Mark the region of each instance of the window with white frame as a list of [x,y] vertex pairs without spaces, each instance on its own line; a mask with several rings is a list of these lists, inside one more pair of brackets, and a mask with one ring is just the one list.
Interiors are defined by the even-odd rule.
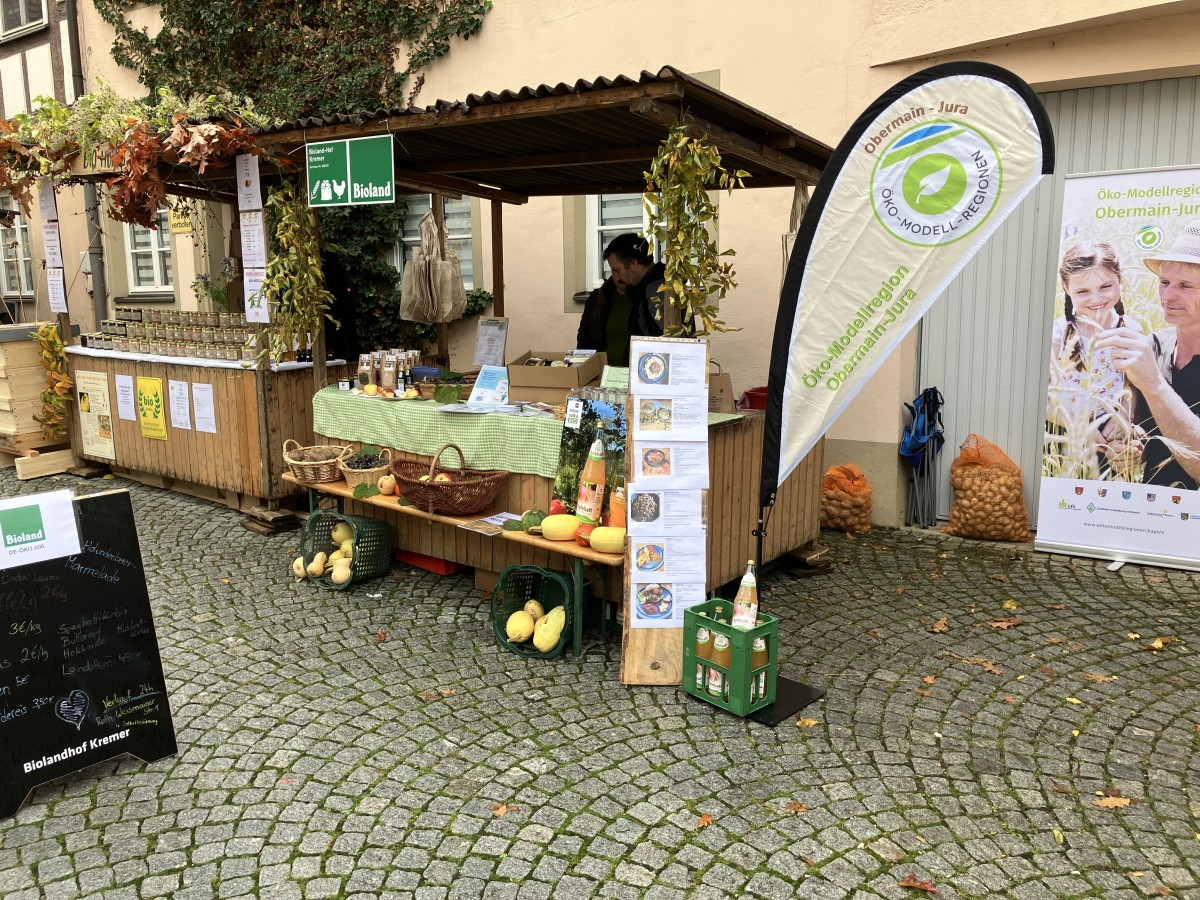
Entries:
[[173,277],[169,210],[165,207],[160,207],[157,220],[157,229],[152,229],[136,224],[127,225],[126,236],[130,292],[163,292],[173,290]]
[[[586,199],[587,259],[587,286],[589,290],[600,286],[611,273],[610,268],[604,258],[604,250],[610,241],[619,234],[630,232],[645,234],[649,224],[643,205],[642,195],[636,193],[590,195]],[[660,256],[656,249],[654,255],[656,259]]]
[[3,265],[1,281],[4,295],[11,296],[32,295],[34,283],[31,247],[27,222],[21,212],[19,205],[10,196],[0,196],[0,208],[8,212],[0,222],[9,222],[11,217],[11,224],[6,225],[0,224],[0,239],[3,243]]
[[[470,198],[454,199],[443,197],[443,207],[449,248],[459,257],[465,289],[470,290],[474,288],[473,267],[473,235],[472,202]],[[420,243],[419,223],[421,219],[432,207],[432,195],[409,195],[406,216],[400,241],[397,250],[396,268],[401,269],[412,257],[413,251]]]
[[0,23],[3,35],[7,36],[12,33],[43,24],[46,20],[44,0],[0,0]]

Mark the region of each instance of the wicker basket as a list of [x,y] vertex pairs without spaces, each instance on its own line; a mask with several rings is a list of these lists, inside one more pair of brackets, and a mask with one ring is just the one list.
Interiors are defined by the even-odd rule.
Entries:
[[[474,470],[466,468],[462,451],[457,445],[450,443],[441,446],[429,464],[411,460],[393,460],[390,467],[400,486],[401,494],[413,505],[424,511],[435,514],[458,516],[474,514],[485,509],[505,486],[509,473],[502,470]],[[439,464],[440,457],[448,449],[454,450],[459,458],[459,469],[446,468]],[[449,482],[437,482],[432,479],[443,473],[454,479]]]
[[388,472],[391,461],[391,449],[383,448],[379,454],[387,460],[383,465],[368,469],[354,469],[348,468],[344,465],[345,459],[355,454],[351,453],[339,461],[340,473],[351,488],[360,484],[374,484],[382,476]]
[[344,590],[352,584],[388,573],[391,567],[392,537],[388,523],[367,517],[344,515],[327,510],[316,510],[308,519],[302,537],[301,549],[305,566],[309,565],[319,550],[328,553],[335,549],[331,537],[334,527],[343,521],[350,526],[353,536],[351,572],[351,580],[341,585],[333,583],[330,571],[318,578],[308,577],[308,581],[321,583],[335,590]]
[[[297,481],[304,484],[314,484],[332,482],[342,480],[340,462],[351,452],[349,447],[333,445],[315,445],[302,448],[296,440],[288,439],[283,443],[283,457]],[[292,453],[315,451],[337,452],[326,461],[312,462],[293,459]]]
[[[572,588],[563,574],[528,565],[513,565],[505,569],[499,577],[491,599],[491,614],[494,634],[499,644],[514,653],[529,658],[548,659],[560,655],[573,633]],[[510,615],[523,607],[529,599],[538,599],[546,613],[556,607],[563,606],[566,618],[558,644],[546,652],[539,651],[532,642],[516,643],[508,639],[506,625]]]

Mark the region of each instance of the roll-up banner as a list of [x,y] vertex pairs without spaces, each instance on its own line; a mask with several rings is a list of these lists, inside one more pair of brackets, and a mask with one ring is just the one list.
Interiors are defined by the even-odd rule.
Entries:
[[1043,176],[1053,170],[1053,139],[1046,111],[1030,87],[1012,73],[993,65],[963,62],[938,65],[909,76],[874,102],[858,119],[839,144],[816,187],[791,255],[781,296],[770,363],[761,489],[763,507],[771,504],[777,487],[797,466],[956,275]]
[[1036,549],[1200,570],[1200,168],[1193,167],[1070,176],[1065,182],[1055,281],[1045,301],[1054,305],[1045,414],[1046,423]]

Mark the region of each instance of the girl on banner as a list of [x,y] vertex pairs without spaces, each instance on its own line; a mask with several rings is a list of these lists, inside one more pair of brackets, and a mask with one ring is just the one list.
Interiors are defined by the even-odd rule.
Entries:
[[1126,316],[1122,298],[1121,265],[1112,246],[1102,242],[1083,242],[1065,251],[1058,273],[1064,296],[1064,313],[1053,324],[1050,378],[1046,409],[1048,441],[1059,446],[1053,457],[1061,460],[1063,470],[1053,475],[1098,478],[1123,477],[1140,462],[1141,446],[1135,435],[1132,420],[1132,399],[1122,372],[1114,365],[1110,351],[1096,346],[1097,339],[1112,329],[1124,328],[1141,333],[1140,325]]

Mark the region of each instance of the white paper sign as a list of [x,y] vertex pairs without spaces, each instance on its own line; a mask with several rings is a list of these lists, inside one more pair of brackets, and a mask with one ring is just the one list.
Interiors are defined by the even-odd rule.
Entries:
[[63,268],[63,263],[59,225],[57,221],[42,223],[43,254],[46,268]]
[[706,392],[703,396],[685,396],[669,397],[657,394],[653,396],[634,395],[634,438],[706,442],[708,437],[708,401]]
[[474,365],[503,367],[505,363],[505,350],[508,325],[508,319],[499,317],[481,317],[479,319]]
[[183,430],[191,430],[189,391],[189,383],[185,381],[168,380],[169,396],[170,420],[172,427]]
[[246,268],[243,273],[244,294],[246,302],[246,314],[248,322],[269,323],[269,306],[266,296],[260,293],[265,277],[265,268],[250,269]]
[[6,569],[80,553],[78,526],[75,519],[71,490],[61,490],[0,500],[0,568]]
[[243,265],[245,269],[265,268],[267,264],[267,247],[263,215],[261,209],[256,211],[244,211],[240,213],[240,234]]
[[213,395],[213,386],[209,383],[192,383],[191,388],[196,430],[200,432],[216,434],[215,409]]
[[38,179],[38,191],[39,211],[41,219],[46,222],[59,220],[52,178],[44,177]]
[[136,415],[134,397],[134,383],[133,376],[117,374],[115,377],[117,400],[118,417],[123,420],[136,421]]
[[709,455],[707,442],[686,442],[642,441],[634,440],[635,457],[631,460],[631,470],[638,484],[643,487],[658,485],[672,489],[709,488]]
[[239,210],[262,210],[261,190],[259,179],[259,157],[254,154],[239,154],[235,160],[235,165],[237,177],[237,192]]
[[507,404],[509,387],[507,369],[502,366],[484,366],[478,375],[470,397],[468,401],[469,405],[492,404]]
[[694,534],[681,534],[671,535],[664,533],[653,535],[639,535],[632,540],[631,553],[632,562],[631,577],[638,579],[652,578],[663,579],[693,579],[704,574],[706,570],[707,541],[704,530],[693,530]]
[[703,533],[702,490],[662,490],[642,484],[630,483],[627,487],[627,517],[628,531],[631,537],[639,540],[647,536],[673,536]]
[[68,308],[63,269],[59,268],[47,269],[48,300],[51,310],[56,313],[68,313]]
[[705,602],[706,597],[704,582],[683,582],[666,578],[656,581],[637,581],[635,574],[631,573],[629,624],[631,628],[683,628],[683,609]]
[[631,390],[638,395],[679,396],[698,396],[707,398],[707,346],[705,341],[688,342],[682,341],[659,342],[647,340],[635,340],[632,346],[631,367]]

